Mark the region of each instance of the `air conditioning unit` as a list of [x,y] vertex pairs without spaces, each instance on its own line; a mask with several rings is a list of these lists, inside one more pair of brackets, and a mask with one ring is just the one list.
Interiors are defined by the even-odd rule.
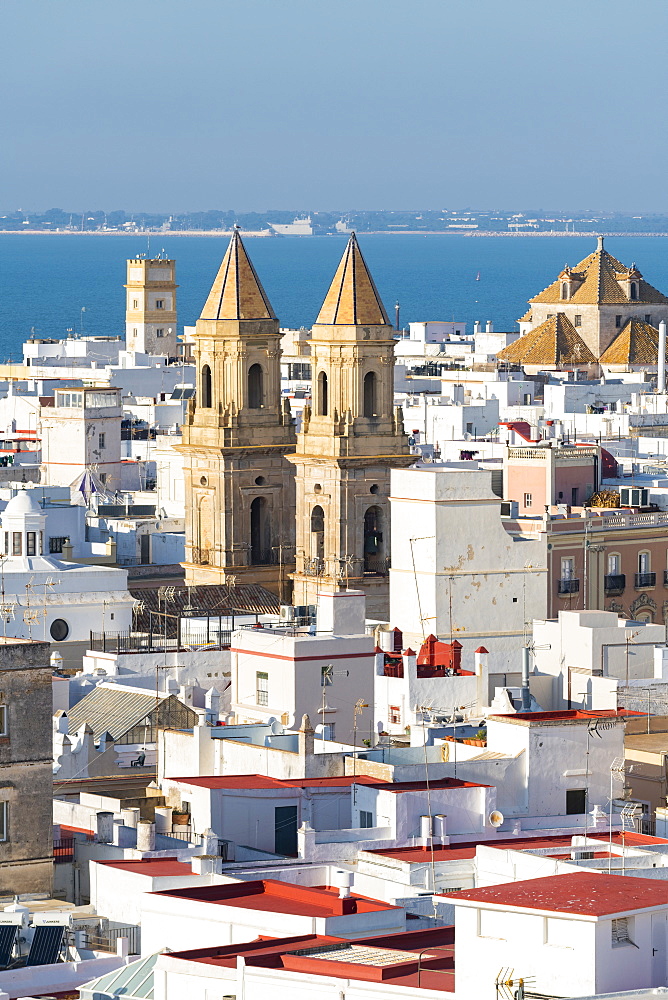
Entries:
[[648,505],[649,501],[649,491],[647,488],[625,487],[620,487],[620,505],[624,507],[643,507]]
[[294,621],[295,615],[295,608],[290,605],[281,605],[280,607],[279,616],[281,621],[290,622]]
[[502,501],[500,507],[501,516],[506,517],[511,517],[515,518],[519,516],[519,502],[512,500],[510,501]]

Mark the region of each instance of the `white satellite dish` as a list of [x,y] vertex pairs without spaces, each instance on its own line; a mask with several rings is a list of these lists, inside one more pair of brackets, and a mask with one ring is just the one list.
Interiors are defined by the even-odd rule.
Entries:
[[488,817],[488,821],[490,825],[496,828],[500,827],[504,821],[504,817],[502,813],[498,810],[493,810]]

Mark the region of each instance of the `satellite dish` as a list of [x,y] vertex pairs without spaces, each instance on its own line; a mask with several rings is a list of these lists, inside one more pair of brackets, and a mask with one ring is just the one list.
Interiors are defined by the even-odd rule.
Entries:
[[278,736],[283,735],[284,731],[283,725],[276,719],[271,719],[270,724],[271,732],[273,736]]
[[489,824],[495,828],[500,827],[504,821],[504,817],[502,813],[498,810],[493,810],[490,814],[488,818]]

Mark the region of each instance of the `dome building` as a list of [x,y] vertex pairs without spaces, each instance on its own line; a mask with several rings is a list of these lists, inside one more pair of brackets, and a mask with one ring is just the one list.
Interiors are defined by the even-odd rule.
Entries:
[[29,491],[21,491],[10,500],[0,518],[0,627],[4,636],[50,641],[62,656],[65,667],[80,666],[82,656],[89,645],[91,631],[123,631],[131,629],[134,600],[127,589],[127,571],[113,567],[85,565],[64,561],[44,554],[47,515]]

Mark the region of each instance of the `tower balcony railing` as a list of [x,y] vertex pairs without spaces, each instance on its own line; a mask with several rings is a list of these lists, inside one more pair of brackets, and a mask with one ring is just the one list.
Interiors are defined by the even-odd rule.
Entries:
[[604,587],[606,596],[612,596],[621,594],[624,591],[626,583],[626,578],[624,574],[614,574],[612,575],[606,575],[604,579]]
[[379,575],[384,576],[388,575],[390,567],[390,559],[384,556],[380,555],[366,554],[364,558],[364,575]]
[[558,594],[562,596],[575,594],[579,592],[580,586],[580,580],[577,578],[568,578],[558,580]]
[[324,574],[325,564],[324,559],[317,557],[304,559],[304,570],[305,574],[313,576],[321,576]]

